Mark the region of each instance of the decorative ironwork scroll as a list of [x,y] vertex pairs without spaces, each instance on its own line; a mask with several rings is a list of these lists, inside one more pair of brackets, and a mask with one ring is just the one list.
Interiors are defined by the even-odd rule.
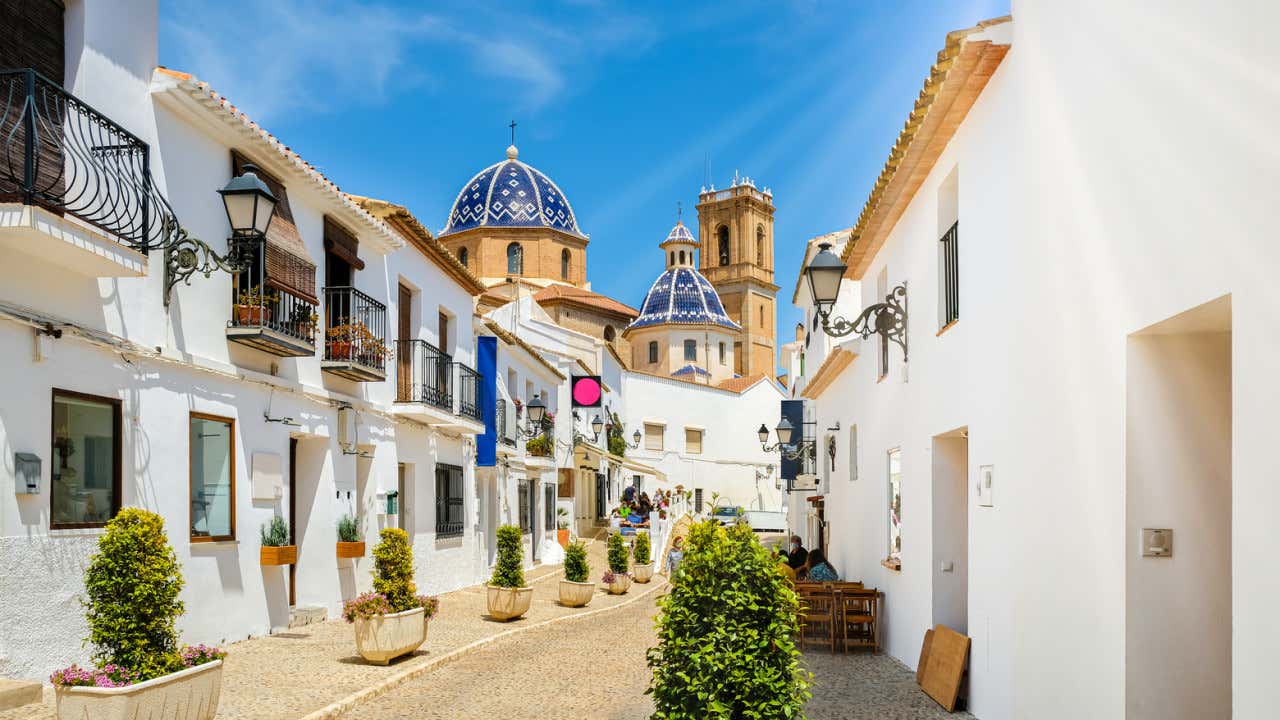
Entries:
[[907,314],[907,288],[905,282],[891,290],[885,297],[884,302],[867,306],[853,322],[840,317],[833,319],[823,314],[822,324],[824,330],[829,336],[840,337],[856,334],[865,339],[876,333],[888,341],[892,341],[902,349],[905,363],[908,357]]

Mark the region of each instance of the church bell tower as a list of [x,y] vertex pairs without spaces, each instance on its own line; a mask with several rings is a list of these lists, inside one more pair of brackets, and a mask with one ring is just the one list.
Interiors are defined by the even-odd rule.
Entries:
[[716,289],[730,318],[742,327],[735,341],[734,356],[735,372],[743,377],[763,373],[772,378],[776,375],[776,294],[779,287],[774,284],[773,221],[774,208],[771,191],[767,188],[759,190],[750,178],[739,178],[736,174],[732,185],[726,190],[702,189],[697,207],[700,243],[700,271]]

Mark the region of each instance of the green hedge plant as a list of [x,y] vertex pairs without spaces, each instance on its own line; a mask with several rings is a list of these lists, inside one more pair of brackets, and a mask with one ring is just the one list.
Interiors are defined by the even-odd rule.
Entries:
[[659,644],[646,653],[653,676],[648,691],[655,700],[655,720],[803,718],[803,708],[809,696],[810,675],[801,668],[794,638],[798,630],[798,596],[777,569],[774,554],[761,545],[747,525],[720,527],[712,520],[691,527],[679,573],[672,576],[670,593],[659,600],[660,612],[657,624]]
[[373,550],[374,564],[374,573],[373,586],[376,593],[384,595],[393,613],[405,611],[421,606],[414,581],[414,573],[412,551],[407,533],[403,529],[391,527],[380,531],[380,541]]
[[497,529],[496,535],[497,553],[497,561],[489,584],[497,587],[514,588],[524,587],[523,564],[523,548],[520,528],[513,525],[503,525]]
[[637,532],[635,538],[633,550],[635,565],[648,565],[651,561],[651,547],[649,534],[646,532]]
[[138,508],[124,508],[108,523],[85,574],[85,594],[82,600],[90,633],[86,640],[94,646],[93,658],[99,667],[113,665],[131,669],[144,681],[182,668],[176,623],[185,608],[179,596],[184,583],[174,550],[168,542],[161,516]]
[[587,550],[585,544],[579,540],[569,544],[566,548],[564,565],[566,580],[578,583],[586,583],[590,571],[587,557]]
[[611,573],[618,574],[624,574],[628,572],[629,566],[628,552],[624,542],[623,535],[619,532],[610,534],[607,543],[607,562]]

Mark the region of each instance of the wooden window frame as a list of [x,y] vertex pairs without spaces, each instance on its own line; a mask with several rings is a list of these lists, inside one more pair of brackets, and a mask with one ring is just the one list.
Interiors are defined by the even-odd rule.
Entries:
[[648,345],[648,362],[650,365],[659,363],[659,353],[657,341],[650,341]]
[[[653,452],[665,452],[665,425],[654,423],[643,423],[643,446],[645,450]],[[651,427],[658,428],[658,447],[654,448],[650,447],[648,442],[650,434],[648,429]]]
[[[685,427],[684,429],[685,435],[685,453],[688,455],[699,455],[703,454],[703,447],[705,439],[705,431],[700,428]],[[697,433],[697,445],[698,449],[695,451],[690,449],[690,442],[689,444],[690,433]]]
[[[684,362],[688,362],[697,363],[697,343],[696,339],[685,339],[683,342],[683,356]],[[692,357],[690,357],[690,350],[692,347]]]
[[[235,419],[201,412],[190,411],[188,423],[188,516],[188,525],[189,541],[192,543],[236,541],[236,484]],[[194,515],[191,503],[194,491],[194,453],[191,444],[191,423],[196,419],[227,423],[230,427],[229,441],[230,489],[230,536],[193,536]]]
[[54,523],[53,518],[54,493],[52,483],[53,469],[52,464],[57,454],[54,444],[56,438],[55,411],[57,399],[61,397],[99,402],[111,405],[114,411],[113,422],[113,433],[115,441],[115,450],[113,467],[112,506],[110,517],[114,518],[123,506],[122,489],[123,425],[122,399],[107,397],[53,387],[51,395],[50,416],[51,481],[49,503],[50,517],[49,526],[50,530],[101,528],[109,521],[85,523]]

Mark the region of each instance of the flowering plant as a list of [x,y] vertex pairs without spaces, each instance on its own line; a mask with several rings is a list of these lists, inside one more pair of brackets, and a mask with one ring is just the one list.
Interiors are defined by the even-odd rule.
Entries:
[[113,663],[109,663],[98,669],[82,668],[74,664],[67,668],[56,671],[50,676],[50,682],[56,687],[88,687],[111,688],[125,687],[136,682],[140,679],[139,673],[122,666]]
[[180,657],[183,667],[189,668],[224,659],[227,652],[217,647],[200,644],[192,646],[185,646],[180,652]]
[[603,575],[601,579],[602,584],[610,584],[623,577],[630,577],[630,572],[624,572],[616,573],[612,571],[606,571]]
[[[357,619],[367,620],[379,615],[393,614],[395,612],[386,596],[376,592],[367,592],[352,600],[345,602],[343,608],[343,617],[348,622],[353,622]],[[416,604],[408,610],[420,607],[424,608],[425,618],[429,620],[437,614],[439,607],[439,600],[433,596],[417,595]]]

